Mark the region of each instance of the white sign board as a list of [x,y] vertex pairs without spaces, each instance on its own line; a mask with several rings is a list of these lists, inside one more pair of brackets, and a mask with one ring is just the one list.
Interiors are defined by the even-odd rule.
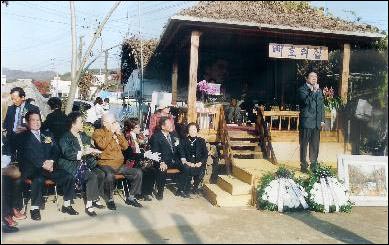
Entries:
[[328,47],[322,46],[300,45],[289,44],[285,44],[269,43],[269,57],[276,58],[298,59],[311,60],[328,60]]
[[213,83],[208,83],[208,86],[215,92],[212,94],[216,95],[220,95],[221,93],[220,94],[221,89],[219,88],[221,88],[221,84]]
[[338,176],[340,180],[344,182],[350,196],[350,200],[357,206],[388,206],[388,156],[351,155],[338,155]]

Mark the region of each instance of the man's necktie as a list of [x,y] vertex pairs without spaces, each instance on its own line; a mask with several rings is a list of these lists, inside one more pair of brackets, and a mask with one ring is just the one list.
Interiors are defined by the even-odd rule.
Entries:
[[173,153],[173,148],[172,141],[170,135],[170,133],[167,137],[168,142]]
[[40,133],[39,131],[38,131],[34,133],[39,142],[41,142]]

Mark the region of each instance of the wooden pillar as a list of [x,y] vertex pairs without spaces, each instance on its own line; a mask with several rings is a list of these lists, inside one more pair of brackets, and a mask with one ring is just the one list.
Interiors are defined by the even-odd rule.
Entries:
[[176,56],[173,62],[172,73],[172,104],[175,105],[177,104],[177,88],[178,70],[178,65],[177,56]]
[[342,71],[341,80],[339,86],[339,95],[344,103],[348,102],[347,101],[348,85],[349,77],[349,73],[350,53],[351,51],[350,44],[344,44],[343,48],[342,65]]
[[188,111],[187,118],[188,123],[195,122],[196,122],[197,118],[196,105],[196,99],[197,81],[198,59],[199,41],[201,33],[197,31],[192,31],[190,41],[190,58],[189,75],[188,98]]

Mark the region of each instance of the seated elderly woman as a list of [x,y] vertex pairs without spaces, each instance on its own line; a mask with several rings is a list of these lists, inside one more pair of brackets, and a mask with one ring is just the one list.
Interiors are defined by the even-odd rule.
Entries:
[[92,147],[90,137],[83,132],[83,124],[82,113],[75,111],[77,112],[72,112],[68,115],[69,131],[62,136],[59,142],[61,153],[61,155],[58,161],[58,167],[69,173],[75,177],[77,186],[81,189],[85,184],[86,188],[86,205],[85,212],[90,216],[97,216],[96,212],[94,211],[94,207],[101,209],[105,207],[99,202],[99,196],[103,196],[103,187],[105,175],[103,171],[97,168],[97,161],[95,156],[101,152]]
[[143,136],[139,122],[136,118],[132,118],[124,121],[124,133],[125,137],[128,141],[129,147],[125,152],[126,160],[130,165],[133,165],[133,167],[142,169],[143,173],[142,189],[141,193],[142,194],[138,197],[146,201],[151,201],[151,196],[154,186],[156,173],[152,160],[156,161],[160,160],[159,153],[153,153],[149,150],[147,150],[147,138]]
[[[106,184],[105,189],[109,192],[105,194],[109,197],[107,204],[109,209],[117,209],[113,199],[113,194],[115,182],[115,174],[120,174],[124,176],[127,181],[124,181],[125,188],[126,204],[141,208],[143,206],[136,200],[135,195],[141,194],[142,179],[143,175],[141,169],[129,167],[130,166],[124,164],[125,159],[122,151],[125,151],[128,147],[128,143],[121,131],[120,125],[116,120],[113,114],[108,112],[102,115],[102,122],[103,128],[95,130],[92,137],[97,148],[103,152],[99,156],[98,165],[106,174]],[[128,181],[132,182],[130,187]]]
[[204,177],[208,155],[208,152],[205,141],[204,139],[198,136],[198,127],[196,123],[189,123],[187,127],[188,136],[182,140],[182,143],[180,149],[180,154],[181,162],[187,166],[187,170],[184,174],[184,181],[185,185],[184,188],[184,192],[189,193],[191,189],[191,180],[193,176],[194,182],[192,192],[193,194],[197,194],[199,185]]

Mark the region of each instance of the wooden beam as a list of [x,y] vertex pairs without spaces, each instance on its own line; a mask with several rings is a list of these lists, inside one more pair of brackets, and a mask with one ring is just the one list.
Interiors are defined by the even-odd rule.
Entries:
[[172,104],[175,105],[177,104],[177,88],[178,70],[178,61],[177,56],[176,54],[173,61],[172,74]]
[[344,103],[347,102],[348,85],[350,70],[349,72],[350,57],[350,53],[351,51],[350,44],[345,44],[344,43],[343,48],[342,67],[342,73],[341,80],[339,86],[339,95]]
[[188,123],[195,122],[196,122],[197,118],[196,105],[196,98],[197,82],[198,60],[199,42],[201,33],[197,31],[192,31],[191,35],[190,54],[189,78],[188,95]]

